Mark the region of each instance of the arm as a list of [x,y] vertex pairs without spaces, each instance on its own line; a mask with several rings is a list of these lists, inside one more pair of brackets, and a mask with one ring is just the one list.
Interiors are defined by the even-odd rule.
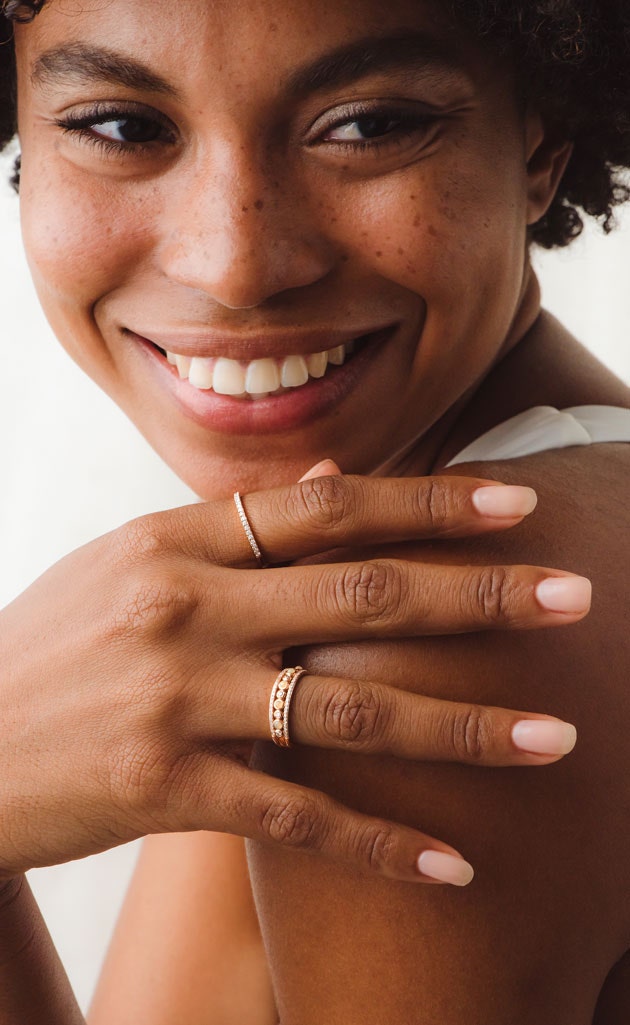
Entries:
[[[601,445],[498,464],[467,465],[464,470],[536,487],[540,499],[537,513],[508,536],[453,542],[449,555],[453,562],[539,563],[583,573],[593,579],[595,600],[590,617],[568,629],[435,637],[394,643],[337,645],[298,654],[316,674],[340,673],[360,679],[375,678],[428,695],[529,709],[543,707],[578,726],[577,749],[561,763],[524,773],[521,769],[487,770],[449,764],[413,765],[389,759],[295,749],[288,751],[258,750],[260,767],[310,785],[321,786],[341,800],[443,836],[473,863],[477,877],[466,890],[409,886],[371,878],[339,864],[249,843],[252,880],[283,1023],[369,1025],[506,1025],[590,1025],[597,998],[610,968],[627,948],[630,919],[627,809],[630,804],[626,730],[629,713],[626,601],[627,574],[620,556],[627,548],[628,446]],[[449,561],[446,544],[417,547],[416,557],[441,563]]]
[[19,877],[6,884],[0,891],[0,1025],[86,1025],[81,1013],[49,933],[25,877]]
[[88,1025],[135,1025],[140,1020],[157,1025],[276,1025],[277,1018],[265,953],[254,908],[242,838],[222,834],[199,832],[146,838],[88,1016]]

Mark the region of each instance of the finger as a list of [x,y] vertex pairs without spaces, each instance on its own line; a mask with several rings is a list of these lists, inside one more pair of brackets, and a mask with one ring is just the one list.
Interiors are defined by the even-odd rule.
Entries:
[[578,622],[590,609],[591,587],[588,579],[557,570],[528,566],[446,566],[393,559],[379,559],[353,563],[336,563],[268,570],[259,574],[239,574],[239,587],[234,590],[241,620],[248,623],[251,641],[281,649],[296,645],[387,637],[408,637],[438,634],[452,634],[489,629],[530,629]]
[[[501,485],[494,481],[456,476],[382,479],[334,474],[308,480],[291,486],[251,493],[241,498],[250,527],[267,563],[281,563],[323,552],[342,545],[468,536],[504,529],[520,522],[535,507],[536,497],[532,489]],[[226,499],[217,502],[196,504],[152,515],[156,524],[166,515],[173,542],[197,557],[233,567],[252,567],[257,565],[233,499]],[[484,513],[477,509],[479,491],[483,492]],[[494,507],[488,500],[488,492],[493,491]],[[487,515],[492,506],[495,514]]]
[[[506,766],[551,764],[567,754],[575,747],[577,735],[574,727],[555,717],[474,704],[434,699],[372,682],[305,675],[300,680],[292,697],[289,712],[289,731],[291,742],[330,749],[342,749],[364,754],[383,754],[415,760],[456,762],[484,766]],[[268,729],[261,736],[269,735]]]
[[[220,785],[214,786],[212,804],[209,808],[207,783],[200,778],[197,785],[186,785],[185,811],[189,817],[188,828],[221,830],[297,851],[321,854],[350,864],[357,868],[398,880],[421,882],[451,881],[464,886],[472,879],[472,869],[452,847],[410,828],[353,811],[323,793],[280,780],[252,770],[222,756]],[[437,869],[450,878],[439,880],[422,872],[418,864],[420,856],[430,851],[431,870]]]

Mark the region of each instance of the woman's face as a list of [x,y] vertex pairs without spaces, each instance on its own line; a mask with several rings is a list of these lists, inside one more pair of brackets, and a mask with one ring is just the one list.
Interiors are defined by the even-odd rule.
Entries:
[[[334,457],[346,472],[371,472],[426,434],[486,372],[508,339],[523,294],[527,224],[539,217],[528,159],[539,142],[537,120],[520,112],[507,68],[448,26],[432,3],[414,0],[191,0],[113,0],[79,3],[51,0],[33,23],[16,29],[23,232],[31,270],[46,314],[66,351],[122,408],[158,453],[203,499],[294,479],[324,456]],[[184,380],[155,346],[193,359],[198,385],[216,384],[217,392]],[[359,338],[344,365],[313,355],[337,348]]]

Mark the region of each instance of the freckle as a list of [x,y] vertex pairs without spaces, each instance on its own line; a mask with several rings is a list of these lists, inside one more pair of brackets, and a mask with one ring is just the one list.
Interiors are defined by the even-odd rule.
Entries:
[[242,208],[242,212],[248,212],[249,208],[248,206],[243,206]]
[[258,211],[262,210],[264,206],[264,201],[260,199],[259,199],[255,201],[254,206]]
[[330,223],[332,224],[337,223],[338,219],[337,217],[331,217]]
[[375,255],[379,258],[381,258],[383,254],[382,255],[382,251],[376,251]]
[[414,274],[416,273],[416,268],[414,264],[408,263],[406,267],[406,269],[409,273]]
[[437,237],[438,233],[436,229],[432,224],[428,225],[427,230],[428,234],[432,236],[433,237]]
[[400,247],[399,246],[397,251],[399,255],[404,255],[404,252],[403,248]]
[[411,202],[412,201],[416,200],[417,196],[415,194],[411,194],[409,198],[410,198]]
[[269,26],[269,31],[271,32],[275,32],[278,30],[278,26],[275,22],[271,22]]

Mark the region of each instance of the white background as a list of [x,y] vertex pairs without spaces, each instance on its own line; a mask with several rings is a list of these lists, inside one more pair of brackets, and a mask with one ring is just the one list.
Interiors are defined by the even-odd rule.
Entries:
[[[196,496],[163,464],[123,414],[69,359],[53,336],[38,307],[20,244],[17,199],[7,185],[8,164],[0,159],[0,337],[3,359],[3,373],[0,386],[0,425],[4,442],[0,455],[0,609],[63,555],[136,515],[197,501]],[[607,238],[593,227],[569,251],[536,256],[546,305],[605,363],[630,384],[630,216],[624,216],[621,230]],[[139,846],[135,844],[69,865],[31,871],[29,877],[82,1006],[85,1011]]]

